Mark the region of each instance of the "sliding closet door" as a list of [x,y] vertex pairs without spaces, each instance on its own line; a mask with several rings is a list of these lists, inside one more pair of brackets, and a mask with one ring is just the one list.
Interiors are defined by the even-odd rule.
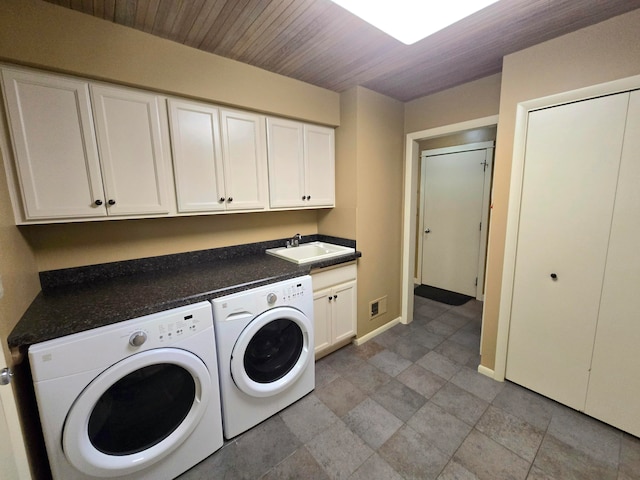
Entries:
[[631,95],[617,191],[599,316],[585,412],[640,437],[640,230],[640,92],[635,91]]
[[584,408],[606,256],[629,95],[625,93],[531,112],[529,116],[509,338],[506,375],[508,379],[579,410]]

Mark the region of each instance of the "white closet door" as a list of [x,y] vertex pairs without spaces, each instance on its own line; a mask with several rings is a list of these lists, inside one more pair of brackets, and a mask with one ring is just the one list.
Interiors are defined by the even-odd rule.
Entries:
[[531,112],[529,118],[509,337],[506,376],[511,380],[578,410],[584,410],[586,393],[604,271],[629,94],[625,93]]
[[638,290],[640,286],[640,167],[640,92],[635,91],[631,95],[614,212],[597,329],[585,412],[635,435],[640,436],[640,296]]

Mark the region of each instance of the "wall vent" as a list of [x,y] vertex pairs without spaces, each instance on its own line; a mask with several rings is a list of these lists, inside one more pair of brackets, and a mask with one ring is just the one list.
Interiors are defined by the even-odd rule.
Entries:
[[387,312],[387,295],[381,297],[370,302],[369,307],[369,316],[371,320],[380,316]]

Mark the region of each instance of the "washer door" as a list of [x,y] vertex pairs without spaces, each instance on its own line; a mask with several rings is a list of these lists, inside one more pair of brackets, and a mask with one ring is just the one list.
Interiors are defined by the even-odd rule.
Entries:
[[300,311],[291,307],[276,307],[259,315],[247,325],[240,335],[233,349],[231,361],[231,373],[235,383],[242,392],[254,397],[266,397],[275,395],[285,390],[303,374],[311,358],[312,349],[310,343],[310,334],[313,323]]
[[180,445],[192,432],[205,412],[211,391],[211,381],[207,367],[196,355],[177,348],[160,348],[133,355],[115,364],[96,377],[83,391],[73,404],[68,414],[63,428],[62,443],[63,450],[70,463],[81,472],[98,477],[115,477],[139,471],[163,458]]

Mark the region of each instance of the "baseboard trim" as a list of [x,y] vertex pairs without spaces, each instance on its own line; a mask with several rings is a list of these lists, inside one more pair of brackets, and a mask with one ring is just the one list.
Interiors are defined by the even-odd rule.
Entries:
[[401,317],[399,317],[393,320],[392,320],[373,331],[361,337],[356,338],[352,341],[357,347],[363,344],[372,339],[378,335],[400,323],[401,323]]
[[482,365],[479,365],[477,369],[479,373],[484,375],[493,379],[495,379],[494,377],[495,373],[494,370],[489,368]]

